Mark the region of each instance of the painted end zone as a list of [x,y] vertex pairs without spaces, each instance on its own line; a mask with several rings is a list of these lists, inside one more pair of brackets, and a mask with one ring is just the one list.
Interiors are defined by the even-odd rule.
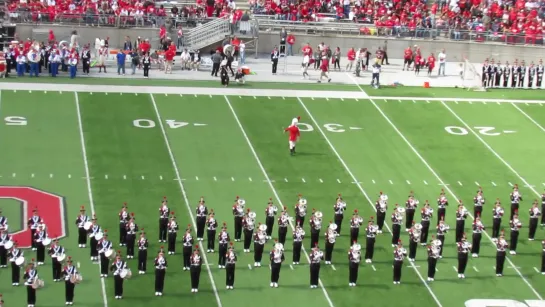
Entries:
[[28,220],[33,214],[34,209],[38,209],[38,214],[47,226],[47,232],[49,237],[54,238],[61,238],[67,235],[65,216],[65,202],[64,197],[60,196],[44,191],[35,188],[23,186],[0,186],[0,198],[18,200],[23,207],[22,210],[23,213],[22,220],[23,229],[12,234],[13,240],[17,242],[20,248],[31,248],[31,231],[28,225]]

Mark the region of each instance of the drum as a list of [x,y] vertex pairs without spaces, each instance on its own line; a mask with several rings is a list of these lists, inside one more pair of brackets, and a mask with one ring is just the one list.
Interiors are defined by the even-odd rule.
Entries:
[[123,269],[120,273],[120,277],[124,279],[130,279],[132,277],[132,273],[130,269]]
[[244,75],[250,75],[251,72],[249,67],[247,66],[243,66],[242,65],[241,70]]
[[9,249],[13,247],[13,241],[8,241],[4,244],[4,248],[6,249]]
[[83,227],[85,230],[89,230],[91,228],[92,224],[92,222],[88,222],[90,221],[86,222],[85,222],[83,226]]
[[108,249],[110,250],[106,250],[104,253],[105,257],[109,258],[114,254],[112,249]]
[[33,289],[39,289],[44,287],[44,281],[40,279],[38,279],[36,278],[33,283],[32,286]]
[[52,241],[51,239],[47,237],[48,238],[45,238],[42,242],[42,243],[44,246],[48,246],[51,242]]
[[65,254],[62,254],[57,256],[57,260],[60,262],[65,261],[63,260],[67,257],[66,256]]
[[25,258],[23,257],[19,257],[15,259],[15,264],[19,266],[23,265],[25,261]]
[[102,239],[104,235],[102,232],[98,232],[95,236],[95,238],[97,241]]
[[81,275],[79,274],[73,274],[72,276],[71,274],[70,281],[71,283],[78,284],[83,280]]

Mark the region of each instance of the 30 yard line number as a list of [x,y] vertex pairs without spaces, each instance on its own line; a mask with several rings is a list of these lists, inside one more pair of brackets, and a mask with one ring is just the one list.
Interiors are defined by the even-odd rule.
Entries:
[[[324,124],[323,126],[327,131],[337,133],[341,133],[346,131],[343,125],[339,124],[331,123],[327,123],[329,124]],[[314,127],[312,125],[305,123],[298,123],[297,125],[301,133],[302,132],[310,132],[314,131]]]
[[[478,127],[473,127],[478,133],[487,136],[498,136],[504,133],[512,133],[515,131],[497,131],[495,127],[488,127],[480,126]],[[467,128],[456,126],[447,126],[444,128],[447,133],[454,135],[459,135],[461,136],[470,134]]]

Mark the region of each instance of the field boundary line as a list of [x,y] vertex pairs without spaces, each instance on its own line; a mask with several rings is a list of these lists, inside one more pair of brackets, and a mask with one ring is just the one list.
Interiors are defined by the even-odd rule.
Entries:
[[511,103],[513,106],[514,107],[521,113],[541,130],[544,132],[545,132],[545,128],[535,120],[528,114],[523,110],[515,104],[513,103]]
[[[247,134],[230,101],[226,95],[224,95],[225,100],[246,141],[258,165],[267,181],[267,182],[280,206],[284,207],[279,195],[269,177],[258,155]],[[325,287],[319,278],[319,283],[323,293],[330,306],[335,307]],[[309,263],[310,263],[310,258],[305,248],[302,247],[303,252]],[[292,222],[290,219],[289,223],[292,230],[296,230],[295,229]]]
[[[545,103],[545,101],[539,100],[513,100],[505,99],[483,98],[454,98],[428,97],[405,97],[401,96],[397,97],[381,96],[369,96],[368,100],[399,100],[401,103],[403,100],[412,102],[421,101],[423,102],[428,101],[440,102],[444,101],[453,102],[459,101],[464,102],[498,102],[502,103],[531,104],[541,104]],[[359,88],[363,91],[361,87]]]
[[[81,147],[83,159],[85,171],[86,183],[88,194],[89,204],[91,208],[91,212],[94,217],[95,213],[95,210],[91,184],[90,177],[89,165],[87,157],[85,141],[84,133],[79,100],[78,93],[74,92],[75,101],[77,113],[78,125],[80,139],[81,143]],[[108,307],[108,302],[105,282],[103,278],[100,278],[104,307]],[[99,270],[100,272],[100,265]]]
[[[183,184],[181,178],[177,163],[172,150],[169,139],[163,124],[162,118],[153,95],[154,94],[150,93],[151,102],[157,117],[158,123],[166,145],[175,173],[180,190],[188,211],[191,217],[191,221],[196,221],[194,216]],[[212,272],[211,271],[207,256],[203,247],[203,244],[199,244],[199,248],[201,252],[202,258],[204,259],[205,263],[211,283],[216,299],[218,307],[222,307],[222,305]],[[193,227],[196,232],[196,223],[191,223]]]
[[[362,186],[338,152],[325,133],[312,114],[301,99],[302,98],[297,97],[300,104],[304,109],[316,127],[339,161],[343,166],[357,186],[360,191],[367,200],[374,211],[377,212],[373,202],[365,191]],[[410,265],[414,270],[438,306],[442,307],[442,305],[437,297],[431,288],[425,280],[413,262],[410,262]],[[385,223],[386,228],[391,235],[393,234],[388,224],[389,223]]]

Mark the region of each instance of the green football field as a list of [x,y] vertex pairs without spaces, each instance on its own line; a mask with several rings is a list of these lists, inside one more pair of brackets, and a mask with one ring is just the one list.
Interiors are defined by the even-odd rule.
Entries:
[[[247,87],[218,88],[217,83],[196,82],[162,83],[121,82],[114,79],[79,79],[77,84],[66,78],[55,84],[45,77],[38,83],[3,82],[0,93],[0,207],[9,220],[11,231],[24,230],[26,212],[46,194],[54,198],[55,210],[41,210],[41,217],[60,223],[48,227],[57,229],[70,256],[80,263],[84,281],[76,287],[75,305],[93,307],[137,307],[149,305],[223,307],[262,306],[342,307],[347,306],[462,306],[471,299],[515,300],[533,306],[543,306],[545,278],[541,273],[541,245],[545,232],[540,226],[535,241],[528,241],[528,211],[534,199],[540,200],[545,187],[545,112],[541,91],[497,91],[477,93],[451,89],[387,88],[376,90],[366,87],[325,85],[251,84]],[[165,195],[182,228],[193,223],[193,213],[202,195],[220,223],[225,220],[233,237],[232,201],[239,195],[263,222],[267,199],[288,207],[291,215],[298,194],[302,194],[313,208],[324,212],[324,222],[334,219],[332,206],[339,192],[348,204],[342,235],[336,242],[332,265],[322,265],[319,289],[309,289],[309,266],[304,254],[300,265],[291,265],[291,234],[288,241],[278,289],[269,288],[268,256],[261,268],[253,268],[253,254],[242,253],[242,243],[235,244],[238,255],[235,290],[225,290],[225,271],[217,268],[218,254],[205,254],[199,293],[191,293],[189,272],[183,271],[180,243],[177,254],[169,257],[164,297],[154,297],[152,260],[162,244],[158,243],[158,208]],[[358,208],[366,223],[375,213],[373,205],[381,191],[390,196],[387,223],[395,203],[404,204],[411,190],[422,203],[428,199],[434,208],[442,188],[451,204],[446,217],[452,230],[447,236],[443,259],[439,259],[435,281],[427,283],[427,252],[419,245],[415,264],[405,261],[401,285],[393,285],[391,234],[387,231],[377,237],[374,262],[360,265],[358,287],[348,287],[348,225],[351,212]],[[150,239],[148,273],[126,281],[124,300],[114,300],[112,277],[100,279],[98,266],[90,261],[88,249],[78,249],[75,220],[82,205],[97,216],[99,225],[109,230],[111,241],[118,244],[118,213],[124,201]],[[487,234],[483,238],[480,258],[470,258],[464,281],[457,278],[454,236],[456,201],[461,198],[472,213],[472,200],[480,185],[488,201],[482,218],[491,229],[493,201],[498,197],[508,211],[510,191],[518,183],[524,199],[520,211],[523,224],[516,256],[508,256],[503,278],[495,277],[495,247]],[[38,291],[38,306],[64,306],[64,283],[53,283],[49,258],[38,271],[46,286]],[[7,306],[26,306],[25,287],[12,287],[10,269],[0,269],[0,289]],[[301,139],[295,156],[290,156],[284,129],[295,116],[300,116]],[[480,302],[470,306],[512,306],[505,302]],[[27,260],[36,257],[35,252],[25,250]],[[137,271],[136,260],[128,260],[133,272]],[[308,251],[309,223],[304,248]],[[466,230],[469,234],[472,218],[468,218]],[[403,231],[402,240],[408,243],[408,234]],[[507,216],[501,227],[508,229]]]

